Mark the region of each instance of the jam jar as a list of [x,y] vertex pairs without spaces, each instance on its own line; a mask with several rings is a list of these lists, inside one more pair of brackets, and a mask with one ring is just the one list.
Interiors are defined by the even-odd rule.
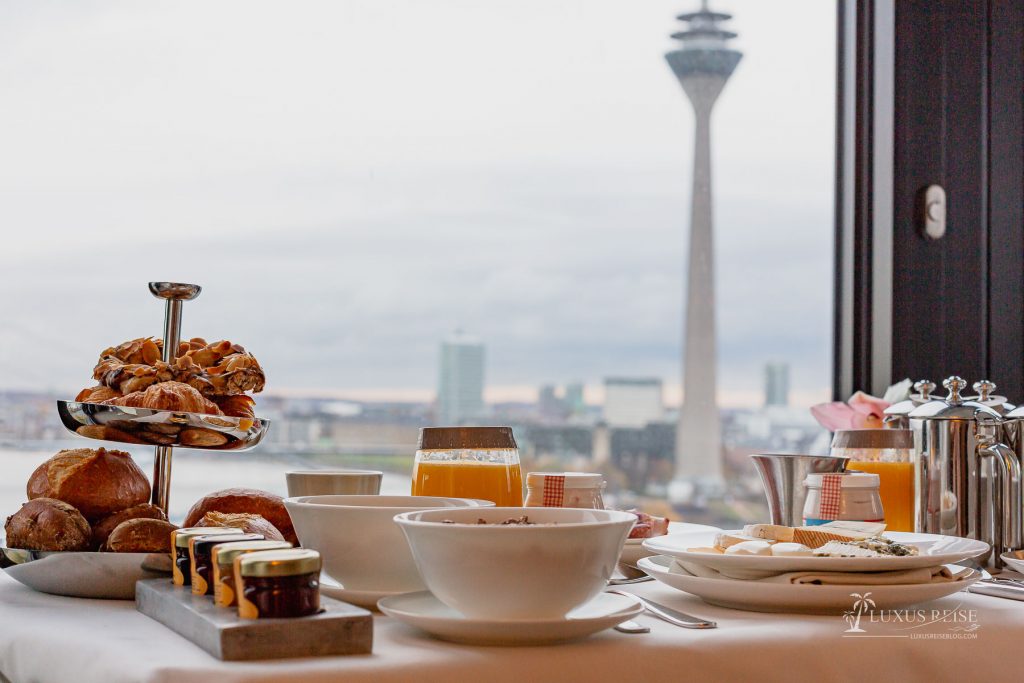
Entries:
[[804,483],[807,489],[807,495],[803,512],[804,524],[810,526],[819,525],[834,521],[883,522],[885,515],[879,491],[880,479],[879,474],[855,472],[850,471],[841,473],[812,473],[807,475]]
[[321,558],[319,552],[308,549],[291,549],[253,552],[236,557],[234,567],[239,617],[245,619],[302,617],[319,612],[319,574],[321,567]]
[[560,473],[538,472],[530,472],[527,477],[527,495],[525,505],[529,507],[554,507],[604,509],[602,492],[606,485],[601,474],[566,472]]
[[236,534],[240,532],[236,528],[216,527],[189,527],[171,531],[171,555],[173,584],[180,586],[191,584],[191,565],[188,542],[189,538],[196,536],[219,534]]
[[221,543],[237,541],[250,541],[261,540],[265,538],[262,534],[244,533],[235,528],[236,534],[219,534],[189,537],[189,553],[191,569],[191,592],[196,595],[207,595],[212,593],[212,548]]
[[215,605],[223,607],[231,607],[237,605],[237,599],[235,594],[234,559],[239,556],[247,553],[259,551],[288,549],[292,548],[292,544],[286,541],[264,540],[242,541],[235,542],[225,538],[225,542],[214,546],[211,552],[212,580]]

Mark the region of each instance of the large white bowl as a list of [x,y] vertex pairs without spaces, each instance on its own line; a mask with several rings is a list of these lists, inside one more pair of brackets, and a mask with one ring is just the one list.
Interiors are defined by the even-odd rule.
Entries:
[[[636,519],[635,514],[616,511],[556,508],[495,508],[481,509],[434,510],[397,515],[395,521],[405,533],[421,576],[429,589],[438,599],[467,617],[505,620],[559,618],[601,593],[614,569],[625,540]],[[535,525],[500,525],[503,520],[525,516]]]
[[325,572],[342,584],[345,589],[359,591],[373,591],[383,593],[421,591],[425,586],[418,573],[405,537],[393,521],[396,514],[414,511],[436,509],[478,508],[494,505],[489,501],[455,498],[415,496],[342,495],[288,497],[284,502],[293,523],[301,545],[321,552]]

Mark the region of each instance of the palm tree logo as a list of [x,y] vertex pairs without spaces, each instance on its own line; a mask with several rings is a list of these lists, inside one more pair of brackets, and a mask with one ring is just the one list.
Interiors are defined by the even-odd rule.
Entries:
[[858,593],[851,593],[850,596],[855,598],[852,610],[844,612],[843,617],[849,626],[844,633],[865,633],[860,627],[861,616],[866,612],[875,608],[875,602],[870,598],[871,592],[866,592],[862,595]]

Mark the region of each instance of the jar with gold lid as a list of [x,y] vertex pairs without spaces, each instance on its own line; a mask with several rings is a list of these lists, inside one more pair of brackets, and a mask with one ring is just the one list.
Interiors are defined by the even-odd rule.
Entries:
[[188,541],[191,537],[196,536],[219,534],[236,534],[240,532],[237,528],[219,527],[187,527],[171,531],[171,552],[172,574],[173,584],[180,586],[191,584],[191,564]]
[[222,607],[231,607],[237,605],[237,597],[235,593],[234,560],[241,555],[258,551],[290,549],[293,545],[286,541],[266,540],[234,541],[225,538],[225,542],[214,546],[211,553],[212,579],[215,604]]
[[212,593],[212,550],[216,545],[231,541],[252,541],[261,540],[265,538],[262,534],[244,533],[235,528],[236,534],[220,534],[196,536],[189,537],[189,553],[191,568],[191,592],[195,595],[208,595]]
[[258,551],[238,556],[234,559],[234,568],[239,617],[245,619],[302,617],[319,612],[319,574],[321,567],[321,557],[317,551],[308,549]]

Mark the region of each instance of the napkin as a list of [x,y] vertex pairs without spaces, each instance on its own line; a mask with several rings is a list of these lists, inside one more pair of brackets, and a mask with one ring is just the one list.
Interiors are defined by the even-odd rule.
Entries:
[[682,563],[677,560],[670,566],[670,571],[702,578],[706,578],[804,585],[902,585],[936,583],[959,581],[971,573],[972,569],[950,565],[892,571],[870,572],[814,572],[806,571],[790,572],[755,578],[741,578],[727,575],[709,567],[692,563]]

